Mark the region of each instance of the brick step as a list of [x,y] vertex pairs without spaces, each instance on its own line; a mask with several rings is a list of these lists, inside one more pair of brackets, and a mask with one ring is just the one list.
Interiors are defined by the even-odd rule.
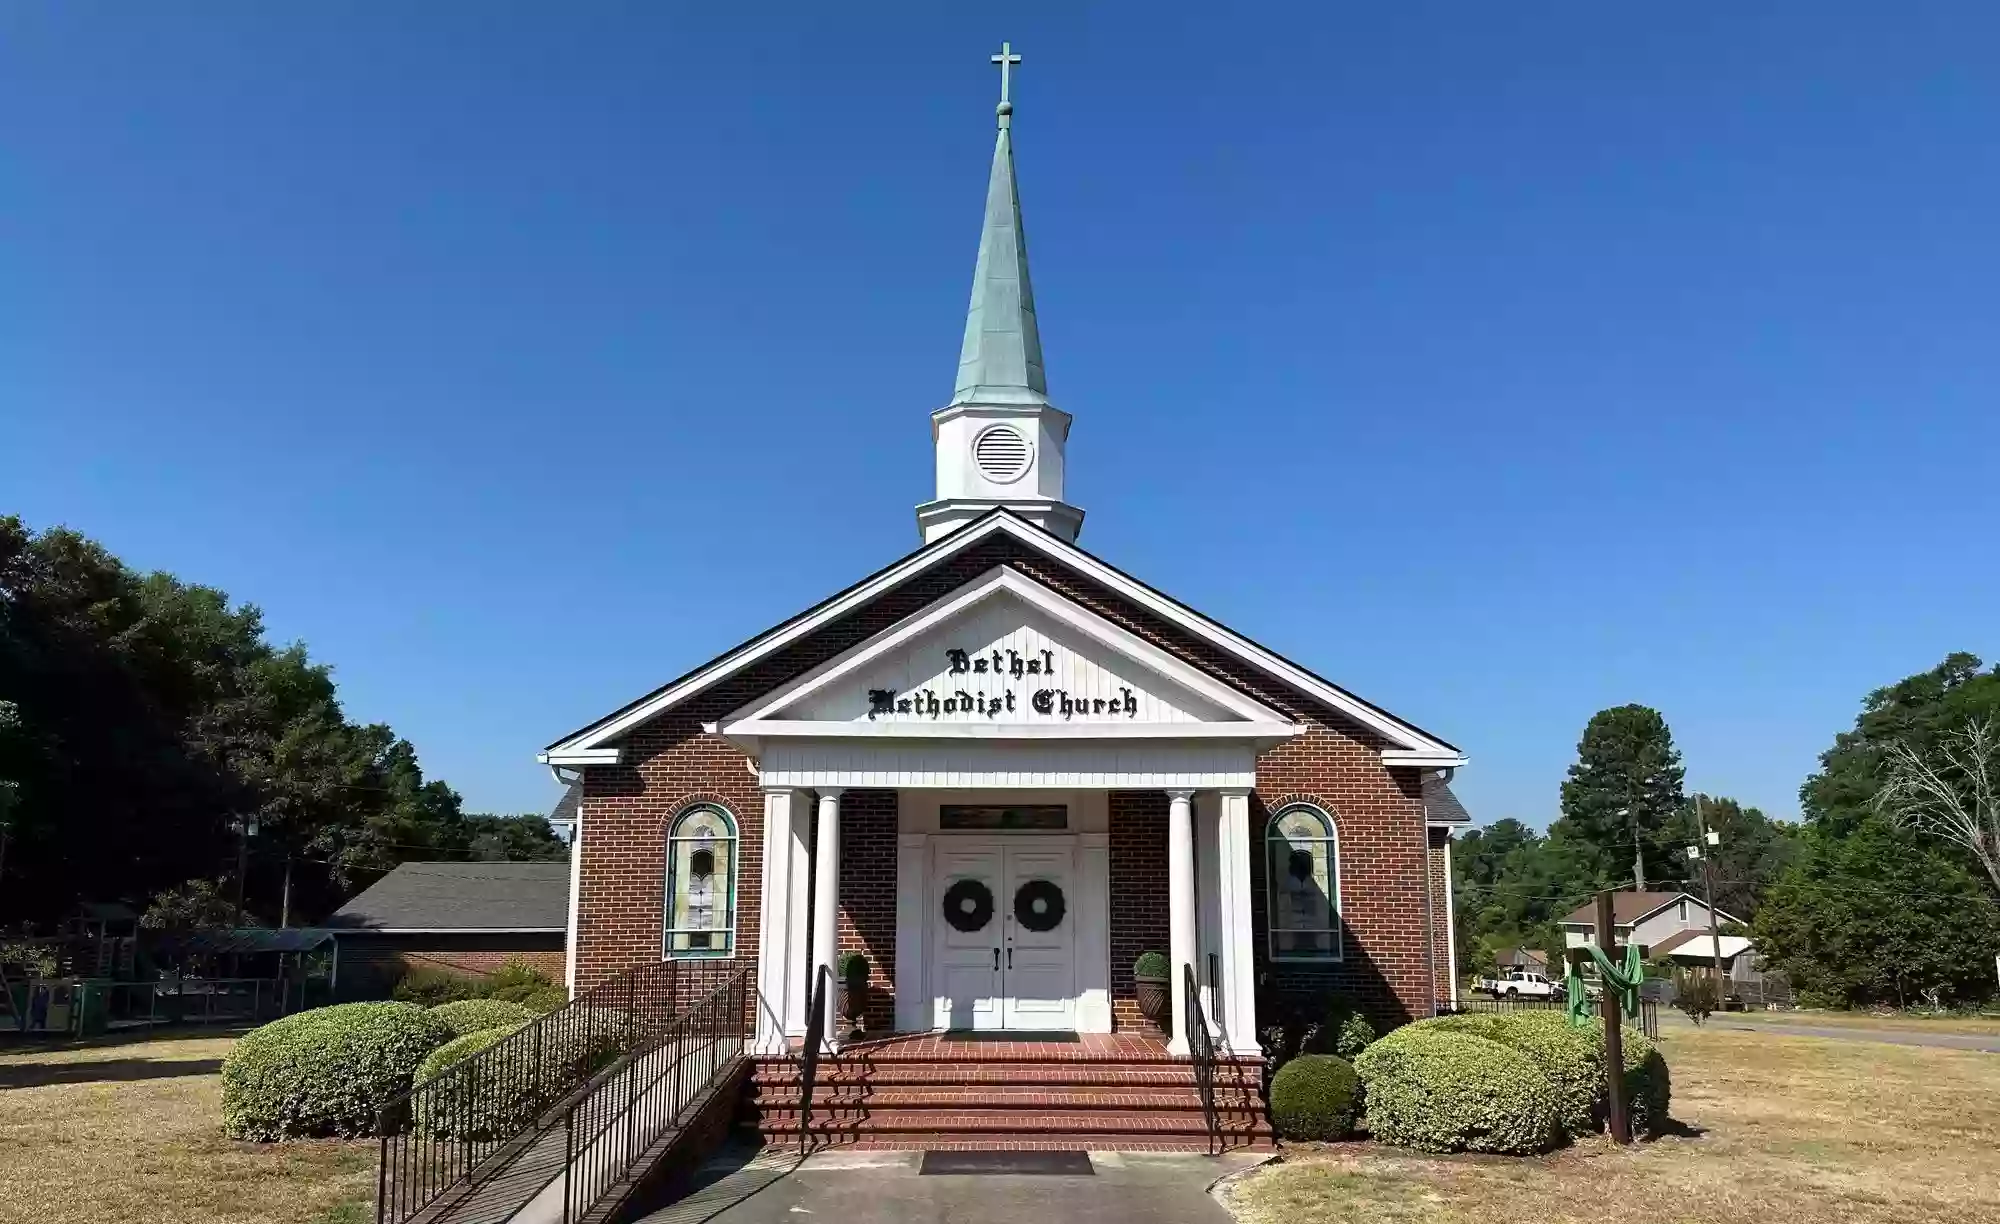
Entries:
[[[1215,1150],[1207,1138],[1146,1136],[1108,1133],[1077,1133],[1054,1136],[1002,1135],[957,1132],[938,1132],[927,1135],[894,1137],[864,1136],[813,1137],[812,1150],[871,1151],[1069,1151],[1080,1150],[1095,1151],[1212,1154]],[[1275,1149],[1269,1135],[1258,1137],[1230,1137],[1224,1141],[1223,1150],[1235,1152],[1267,1152]],[[789,1136],[767,1136],[771,1143],[797,1145],[795,1131]]]
[[[814,1137],[884,1138],[892,1135],[923,1136],[950,1134],[977,1136],[1020,1136],[1043,1139],[1117,1135],[1137,1139],[1156,1137],[1164,1139],[1204,1138],[1208,1131],[1200,1111],[1160,1110],[1137,1113],[1097,1110],[925,1109],[876,1109],[829,1117],[815,1104],[808,1134]],[[771,1141],[800,1134],[798,1110],[763,1110],[754,1126]],[[1232,1142],[1247,1142],[1269,1137],[1269,1125],[1257,1117],[1225,1117],[1222,1130]]]
[[[1116,1064],[1058,1063],[951,1064],[906,1062],[873,1066],[821,1066],[816,1077],[816,1084],[917,1084],[978,1086],[1033,1085],[1120,1088],[1195,1087],[1194,1070],[1184,1063],[1177,1066],[1132,1066]],[[758,1067],[751,1080],[760,1090],[764,1087],[796,1087],[801,1077],[795,1064],[775,1064]],[[1216,1076],[1218,1090],[1226,1086],[1258,1087],[1261,1078],[1256,1070],[1224,1068]]]
[[[952,1109],[983,1108],[1034,1111],[1162,1110],[1201,1111],[1203,1102],[1192,1086],[1180,1090],[1139,1088],[1109,1089],[1094,1086],[1081,1090],[1057,1088],[1045,1085],[951,1086],[913,1085],[819,1085],[813,1096],[813,1112],[894,1109]],[[796,1111],[802,1095],[795,1087],[758,1088],[751,1107],[761,1111]],[[1218,1111],[1247,1113],[1261,1112],[1263,1102],[1253,1093],[1218,1091],[1215,1098]]]
[[[887,1041],[878,1046],[851,1045],[838,1054],[822,1058],[819,1067],[900,1063],[930,1063],[955,1066],[1080,1064],[1103,1064],[1133,1066],[1189,1066],[1188,1058],[1167,1053],[1163,1046],[1155,1049],[1136,1048],[1112,1050],[1084,1044],[1049,1043],[1037,1046],[1030,1054],[1008,1044],[966,1043],[956,1049],[933,1042],[917,1043]],[[758,1066],[783,1065],[796,1061],[790,1056],[758,1055]],[[1261,1065],[1256,1057],[1220,1059],[1254,1068]]]

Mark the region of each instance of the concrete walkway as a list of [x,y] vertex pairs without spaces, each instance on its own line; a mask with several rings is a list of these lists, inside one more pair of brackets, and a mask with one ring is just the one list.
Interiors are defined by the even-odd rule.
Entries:
[[732,1152],[706,1166],[695,1190],[672,1205],[642,1216],[639,1224],[843,1224],[1229,1224],[1230,1216],[1207,1191],[1216,1178],[1267,1160],[1262,1154],[1215,1157],[1192,1155],[1091,1153],[1092,1175],[921,1175],[919,1152],[830,1153],[806,1158],[772,1148],[756,1153]]
[[[1957,1049],[2000,1054],[2000,1033],[1991,1034],[1933,1031],[1914,1028],[1879,1028],[1856,1026],[1822,1025],[1784,1020],[1747,1020],[1716,1012],[1709,1018],[1704,1027],[1723,1030],[1936,1048]],[[1662,1008],[1662,1028],[1669,1031],[1693,1029],[1693,1023],[1677,1011],[1670,1015]]]

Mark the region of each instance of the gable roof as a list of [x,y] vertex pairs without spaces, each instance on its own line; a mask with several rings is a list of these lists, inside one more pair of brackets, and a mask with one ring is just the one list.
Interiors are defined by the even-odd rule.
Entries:
[[[1614,894],[1614,924],[1621,926],[1633,925],[1685,897],[1698,906],[1703,904],[1699,898],[1684,890],[1669,891],[1650,890],[1646,891],[1619,891]],[[1595,900],[1581,906],[1562,920],[1563,924],[1593,926],[1596,920]],[[1720,919],[1727,921],[1739,921],[1718,908],[1716,913]]]
[[552,765],[614,764],[621,757],[616,742],[635,728],[770,655],[863,606],[976,543],[1002,533],[1168,621],[1172,625],[1235,656],[1287,686],[1372,729],[1392,746],[1381,753],[1386,764],[1449,768],[1463,765],[1467,759],[1455,746],[1370,703],[1167,596],[1001,507],[968,525],[918,549],[898,561],[641,698],[551,744],[537,759]]
[[566,862],[405,862],[343,905],[326,923],[333,928],[415,932],[547,932],[567,929],[570,865]]

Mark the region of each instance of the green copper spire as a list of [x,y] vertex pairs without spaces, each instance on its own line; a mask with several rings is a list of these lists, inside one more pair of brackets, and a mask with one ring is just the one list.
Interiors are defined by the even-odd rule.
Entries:
[[974,280],[952,404],[1043,405],[1048,403],[1045,377],[1014,170],[1011,137],[1010,69],[1022,59],[1005,43],[1001,53],[991,58],[1001,69],[1001,99],[997,108],[998,129]]

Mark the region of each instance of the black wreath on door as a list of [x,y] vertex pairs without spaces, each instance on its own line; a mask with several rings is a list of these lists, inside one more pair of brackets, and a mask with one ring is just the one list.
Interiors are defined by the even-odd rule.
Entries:
[[983,882],[975,879],[961,879],[948,887],[943,896],[942,905],[945,920],[956,929],[963,932],[977,932],[989,924],[994,914],[994,899],[992,893]]
[[1017,922],[1031,932],[1041,933],[1055,929],[1062,922],[1066,909],[1064,894],[1058,885],[1047,879],[1033,879],[1021,885],[1014,896],[1014,912]]

